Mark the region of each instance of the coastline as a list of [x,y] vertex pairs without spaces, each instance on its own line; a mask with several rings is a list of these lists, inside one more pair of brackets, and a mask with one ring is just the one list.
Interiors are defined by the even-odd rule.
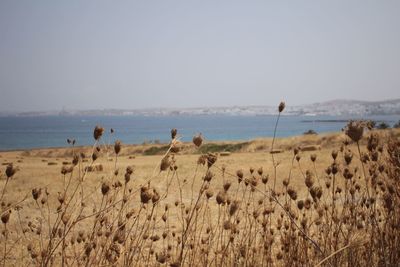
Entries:
[[[272,140],[272,137],[267,137],[248,140],[211,141],[205,140],[199,152],[191,142],[183,142],[178,145],[180,149],[179,154],[193,154],[213,152],[230,152],[234,153],[247,152],[269,152]],[[345,139],[343,132],[326,133],[306,135],[298,135],[290,137],[278,137],[275,142],[274,149],[279,149],[285,151],[298,146],[317,146],[318,149],[335,147]],[[73,151],[81,152],[89,155],[93,146],[61,146],[59,147],[53,147],[26,149],[4,150],[0,150],[0,155],[5,156],[8,154],[19,154],[22,156],[47,157],[51,158],[56,157],[67,157],[72,155]],[[121,156],[138,155],[162,155],[169,147],[169,143],[132,144],[123,144]],[[393,134],[400,137],[400,129],[388,129],[386,130],[373,130],[383,133]],[[114,144],[106,144],[100,143],[100,147],[104,149],[111,149]]]

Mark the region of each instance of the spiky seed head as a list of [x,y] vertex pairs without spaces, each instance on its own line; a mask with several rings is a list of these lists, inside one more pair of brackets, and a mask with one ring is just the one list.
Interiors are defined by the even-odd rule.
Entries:
[[211,189],[207,189],[209,190],[206,190],[205,194],[206,194],[207,199],[210,199],[213,195],[213,191]]
[[161,161],[160,167],[160,171],[164,171],[168,169],[170,167],[171,163],[169,156],[170,155],[166,155]]
[[110,188],[110,186],[108,182],[106,181],[107,182],[103,182],[101,187],[101,191],[103,195],[105,195],[109,192]]
[[299,210],[302,210],[304,206],[304,201],[302,200],[300,200],[297,202],[297,206]]
[[287,192],[290,197],[292,200],[296,200],[297,198],[297,191],[294,189],[290,187],[288,187]]
[[206,174],[203,179],[204,179],[204,181],[210,182],[214,176],[214,175],[209,169],[206,173]]
[[146,187],[142,187],[141,189],[141,193],[140,195],[141,201],[143,204],[147,204],[152,198],[153,197],[151,191]]
[[96,161],[99,156],[99,153],[96,149],[92,154],[92,161]]
[[207,156],[207,165],[209,169],[215,162],[216,162],[218,157],[217,156],[216,154],[212,153],[208,153]]
[[338,151],[337,150],[333,150],[331,153],[331,155],[334,161],[335,159],[336,161],[336,159],[338,155]]
[[314,184],[314,179],[312,174],[308,169],[306,172],[305,183],[308,188],[311,188]]
[[171,130],[171,139],[175,139],[177,135],[177,130],[178,129],[174,128],[172,129]]
[[240,183],[243,179],[244,175],[242,170],[240,169],[236,171],[236,175],[238,178],[238,182]]
[[346,127],[345,130],[346,135],[350,137],[350,139],[354,141],[354,142],[358,142],[362,138],[364,129],[365,127],[365,123],[362,121],[349,121],[349,122]]
[[205,164],[207,160],[207,155],[203,155],[205,154],[201,155],[200,155],[197,161],[197,164],[200,165],[205,165]]
[[121,145],[122,145],[120,140],[116,140],[114,144],[114,151],[117,156],[119,154],[121,150]]
[[278,109],[279,113],[280,113],[284,110],[285,106],[285,102],[281,101],[283,102],[280,102]]
[[223,205],[225,204],[227,200],[227,196],[225,192],[223,191],[219,191],[219,192],[216,197],[216,201],[218,205]]
[[193,141],[194,144],[198,147],[200,147],[203,141],[203,139],[201,134],[197,134],[199,135],[194,136],[192,141]]
[[232,216],[234,215],[237,210],[238,210],[240,205],[240,201],[238,200],[234,200],[230,205],[229,211],[229,215]]
[[311,161],[314,162],[316,161],[317,157],[317,155],[315,154],[311,154],[310,157]]
[[353,157],[353,153],[352,155],[351,151],[346,151],[344,155],[344,158],[347,165],[349,165],[351,162]]
[[4,212],[3,212],[1,216],[1,221],[4,223],[2,224],[7,224],[10,218],[11,210],[9,210]]
[[35,201],[40,197],[41,193],[41,188],[35,188],[33,189],[32,190],[32,196]]
[[8,164],[5,171],[7,178],[11,178],[17,171],[17,168],[14,168],[12,163],[11,163],[9,164]]
[[227,192],[229,189],[231,185],[231,183],[227,181],[227,182],[224,183],[223,186],[225,192]]
[[93,133],[93,136],[96,141],[100,139],[103,134],[104,130],[104,128],[100,126],[96,125]]

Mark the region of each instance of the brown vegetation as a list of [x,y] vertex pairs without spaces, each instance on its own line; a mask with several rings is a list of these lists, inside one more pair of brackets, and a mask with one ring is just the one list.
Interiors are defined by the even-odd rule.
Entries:
[[[362,122],[351,122],[343,135],[307,136],[282,139],[262,140],[240,143],[238,150],[233,150],[232,146],[224,146],[223,151],[229,156],[219,157],[218,143],[202,151],[203,146],[211,145],[200,135],[194,136],[192,145],[180,143],[177,129],[171,130],[171,143],[153,156],[132,155],[119,140],[112,146],[99,145],[104,128],[96,126],[93,135],[95,142],[92,148],[77,148],[72,140],[69,149],[45,157],[53,156],[52,163],[64,161],[68,164],[49,165],[43,157],[46,150],[3,153],[4,163],[1,176],[1,235],[0,260],[2,266],[30,265],[35,266],[300,266],[396,266],[400,260],[400,142],[396,132],[368,130]],[[20,166],[9,163],[18,159],[24,159]],[[300,149],[308,146],[316,146],[309,152]],[[283,112],[285,105],[281,102],[278,111]],[[278,150],[282,153],[269,153]]]

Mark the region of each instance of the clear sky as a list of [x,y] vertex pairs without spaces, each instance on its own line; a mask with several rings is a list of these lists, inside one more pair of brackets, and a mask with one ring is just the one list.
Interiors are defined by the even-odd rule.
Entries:
[[349,1],[265,1],[191,1],[187,0],[137,1],[28,1],[0,0],[0,111],[24,111],[70,109],[222,106],[239,105],[276,105],[281,99],[292,105],[336,99],[382,100],[400,97],[400,1]]

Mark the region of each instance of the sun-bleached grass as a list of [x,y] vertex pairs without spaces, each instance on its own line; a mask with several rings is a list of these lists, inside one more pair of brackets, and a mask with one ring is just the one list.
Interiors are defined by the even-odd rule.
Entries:
[[[104,130],[99,126],[93,131],[94,145],[90,148],[76,148],[71,140],[67,153],[54,155],[65,157],[43,159],[43,155],[11,152],[2,154],[2,161],[15,163],[2,166],[1,187],[1,209],[2,229],[0,259],[2,266],[155,266],[160,265],[183,266],[394,266],[399,262],[400,186],[400,146],[399,139],[388,131],[368,130],[365,122],[352,122],[342,135],[312,136],[250,142],[237,153],[224,157],[200,149],[207,144],[201,136],[195,136],[191,145],[179,143],[179,131],[171,130],[171,143],[159,155],[145,156],[137,154],[133,157],[116,138],[114,145],[106,144],[100,139]],[[314,151],[303,151],[298,148],[306,145],[317,145],[322,147]],[[283,149],[282,153],[274,154],[268,153],[275,148]]]

